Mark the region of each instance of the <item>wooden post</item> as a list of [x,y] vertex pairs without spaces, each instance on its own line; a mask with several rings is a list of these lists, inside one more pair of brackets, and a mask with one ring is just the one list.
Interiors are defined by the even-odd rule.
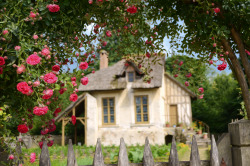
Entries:
[[210,158],[210,165],[213,166],[217,166],[221,165],[219,163],[219,155],[218,150],[214,137],[214,135],[212,135],[211,145]]
[[123,138],[121,138],[120,141],[119,158],[118,156],[118,166],[129,166],[129,162],[127,152],[125,143]]
[[75,124],[74,128],[75,126],[75,134],[74,132],[75,136],[74,141],[76,145],[77,143],[77,124]]
[[62,141],[61,145],[64,146],[65,144],[65,137],[64,139],[65,135],[65,131],[64,118],[62,120]]
[[149,142],[148,137],[146,137],[144,150],[143,157],[143,166],[154,166],[154,161],[150,146]]
[[43,144],[41,153],[39,162],[39,166],[51,166],[49,153],[47,143],[46,141],[43,141]]
[[96,146],[96,148],[94,156],[93,166],[105,166],[104,163],[104,161],[102,151],[101,145],[100,138],[98,138]]
[[201,163],[199,153],[197,144],[195,136],[193,136],[192,140],[192,144],[190,158],[190,166],[201,166]]
[[68,150],[67,162],[67,166],[78,166],[77,163],[76,159],[75,158],[75,154],[73,148],[72,141],[73,140],[69,139]]
[[179,162],[177,150],[174,136],[172,139],[171,150],[170,151],[169,162],[169,166],[179,166]]

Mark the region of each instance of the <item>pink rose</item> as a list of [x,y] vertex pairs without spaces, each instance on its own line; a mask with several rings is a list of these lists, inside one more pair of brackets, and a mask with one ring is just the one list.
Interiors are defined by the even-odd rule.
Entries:
[[15,46],[15,50],[18,51],[21,49],[21,46]]
[[202,94],[204,91],[205,90],[201,87],[197,90],[200,91],[198,92]]
[[80,69],[84,70],[88,68],[88,63],[86,62],[81,62],[79,66]]
[[21,82],[17,84],[17,90],[24,94],[28,94],[29,93],[31,88],[30,88],[26,82]]
[[189,73],[185,75],[187,76],[185,77],[189,78],[193,75],[190,73]]
[[50,99],[53,94],[53,90],[51,89],[46,89],[48,90],[44,90],[43,93],[44,95],[41,97],[44,99]]
[[54,73],[51,72],[47,74],[44,76],[44,81],[47,83],[51,84],[56,83],[57,79],[58,79]]
[[31,153],[30,156],[30,163],[34,163],[36,158],[36,153]]
[[76,116],[72,115],[71,120],[73,125],[77,124],[76,123]]
[[78,97],[78,95],[76,94],[71,94],[69,100],[73,102],[77,101]]
[[175,74],[174,77],[178,77],[178,74]]
[[36,81],[33,83],[33,87],[36,87],[40,85],[40,81]]
[[36,64],[40,63],[41,59],[42,58],[37,55],[37,54],[33,54],[31,55],[26,59],[26,63],[30,64],[31,65],[38,65]]
[[5,64],[5,59],[2,57],[0,57],[0,66]]
[[60,66],[59,65],[55,65],[52,67],[52,71],[58,72],[60,70]]
[[50,52],[48,48],[43,48],[43,50],[41,52],[42,55],[47,56],[51,53]]
[[134,5],[130,7],[127,9],[127,13],[128,12],[132,14],[136,13],[137,11],[137,9]]
[[182,66],[183,62],[182,60],[179,64],[179,66]]
[[151,55],[149,52],[148,53],[147,51],[146,55],[149,59]]
[[224,61],[221,65],[218,65],[217,69],[221,71],[226,69],[227,65],[228,64]]
[[33,39],[37,40],[38,39],[38,35],[33,35]]
[[189,86],[189,82],[187,80],[185,83],[185,86]]
[[109,37],[113,36],[112,35],[111,31],[107,30],[106,33],[107,36]]
[[199,96],[199,99],[203,99],[204,95],[205,94],[203,94]]
[[3,30],[2,34],[4,34],[2,35],[8,34],[8,30]]
[[17,67],[17,71],[16,69],[17,73],[17,74],[21,74],[21,73],[25,72],[26,69],[24,65],[22,64],[21,66]]
[[209,60],[209,64],[213,64],[213,60]]
[[47,128],[42,130],[41,130],[40,134],[41,132],[41,135],[46,135],[49,131],[49,129]]
[[18,126],[17,130],[21,133],[27,133],[28,132],[28,128],[26,124],[22,124],[18,125]]
[[220,12],[220,8],[216,7],[218,8],[215,8],[213,9],[215,13],[219,13]]
[[105,41],[101,44],[105,47],[107,45],[107,41]]
[[72,81],[76,81],[76,77],[72,77],[71,80]]
[[48,10],[51,12],[58,12],[60,10],[60,6],[55,4],[51,4],[47,5]]
[[52,140],[50,140],[47,144],[48,147],[51,147],[53,145],[54,141]]
[[82,85],[87,85],[89,81],[88,78],[89,77],[85,77],[81,78],[81,81]]
[[90,5],[91,4],[93,3],[93,0],[90,0],[88,1]]
[[49,110],[47,106],[41,107],[37,107],[37,106],[33,108],[33,112],[34,114],[39,116],[44,115],[46,114],[48,110]]
[[29,18],[30,17],[31,18],[35,18],[36,16],[36,14],[31,11],[30,12]]
[[10,154],[12,155],[9,155],[8,159],[11,160],[15,159],[14,158],[14,155]]
[[216,47],[218,45],[215,43],[213,43],[213,47]]

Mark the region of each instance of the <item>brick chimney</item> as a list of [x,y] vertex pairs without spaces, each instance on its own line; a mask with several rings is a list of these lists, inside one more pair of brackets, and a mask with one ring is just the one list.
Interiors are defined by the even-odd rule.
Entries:
[[108,52],[104,50],[101,50],[100,53],[100,70],[108,67]]

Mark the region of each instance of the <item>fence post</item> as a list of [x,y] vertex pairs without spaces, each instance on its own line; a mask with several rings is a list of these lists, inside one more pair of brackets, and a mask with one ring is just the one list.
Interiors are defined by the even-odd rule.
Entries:
[[192,144],[190,158],[190,166],[201,166],[201,163],[199,153],[197,144],[195,136],[193,136],[192,140]]
[[177,150],[176,145],[175,139],[173,136],[172,141],[170,153],[169,160],[169,166],[179,166],[179,162]]
[[154,166],[154,161],[153,157],[149,143],[148,137],[146,137],[144,150],[143,157],[143,166]]
[[39,166],[51,166],[49,153],[47,143],[46,141],[43,141],[43,144],[41,153],[39,162]]
[[78,166],[77,163],[76,159],[75,158],[74,149],[73,148],[72,141],[73,140],[69,139],[68,149],[67,162],[67,166]]
[[214,135],[212,135],[211,145],[210,158],[210,162],[211,166],[217,166],[221,165],[219,163],[219,155],[217,146],[215,140]]
[[23,164],[23,159],[21,155],[22,153],[22,151],[20,143],[18,142],[16,145],[16,153],[18,154],[16,159],[14,160],[17,160],[17,164]]
[[102,151],[101,145],[100,138],[98,138],[96,146],[96,148],[94,156],[93,166],[105,166],[104,163],[104,161]]
[[118,156],[118,166],[129,166],[129,162],[127,152],[125,143],[123,138],[121,138],[120,141],[119,158]]

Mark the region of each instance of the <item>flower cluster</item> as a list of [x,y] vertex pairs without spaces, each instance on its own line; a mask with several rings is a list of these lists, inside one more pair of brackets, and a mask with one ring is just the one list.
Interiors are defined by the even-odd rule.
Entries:
[[33,108],[33,113],[38,116],[45,115],[49,109],[48,108],[47,106],[41,107],[40,107],[37,106]]

